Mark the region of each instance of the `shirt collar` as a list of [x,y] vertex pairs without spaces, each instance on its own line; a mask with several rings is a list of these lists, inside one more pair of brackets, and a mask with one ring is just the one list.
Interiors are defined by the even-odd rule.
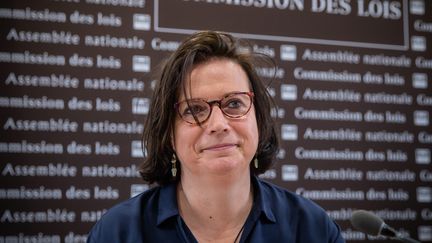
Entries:
[[272,199],[271,198],[270,193],[266,187],[264,186],[264,182],[255,176],[252,176],[252,184],[254,188],[255,195],[254,204],[254,209],[259,211],[263,213],[268,220],[274,223],[276,222],[276,219],[273,213],[272,207],[271,204]]
[[171,183],[169,184],[161,187],[160,192],[158,205],[158,209],[157,224],[158,226],[168,219],[175,216],[179,215],[178,206],[177,207],[176,187],[176,183]]
[[[161,187],[160,191],[158,212],[157,221],[158,226],[170,218],[179,215],[177,203],[176,190],[176,183],[171,183]],[[252,176],[252,185],[254,189],[254,205],[252,210],[259,214],[262,212],[268,220],[274,223],[276,222],[276,220],[272,210],[271,204],[271,199],[268,191],[264,186],[262,181],[255,176]]]

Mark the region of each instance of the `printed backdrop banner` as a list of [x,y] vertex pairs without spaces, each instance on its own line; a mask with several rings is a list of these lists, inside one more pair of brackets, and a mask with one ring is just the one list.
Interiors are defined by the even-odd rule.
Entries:
[[274,166],[261,177],[314,201],[323,207],[340,225],[346,242],[391,241],[366,235],[354,229],[348,220],[355,209],[369,209],[402,233],[425,242],[432,242],[432,169],[431,165],[432,131],[432,1],[422,0],[124,0],[15,0],[0,2],[0,174],[0,225],[0,242],[84,242],[92,225],[113,205],[147,190],[149,186],[140,179],[137,169],[145,153],[141,148],[141,138],[159,63],[178,47],[186,36],[196,31],[209,29],[229,32],[252,43],[251,49],[274,58],[277,67],[258,65],[256,71],[270,85],[268,89],[278,106],[270,112],[276,120],[281,146]]

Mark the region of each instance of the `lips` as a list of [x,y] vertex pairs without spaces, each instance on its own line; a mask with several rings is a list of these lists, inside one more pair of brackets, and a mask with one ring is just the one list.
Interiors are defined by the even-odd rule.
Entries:
[[235,147],[238,147],[238,145],[234,143],[223,143],[221,144],[217,144],[205,147],[205,148],[201,150],[204,151],[206,150],[210,151],[218,151],[228,149]]

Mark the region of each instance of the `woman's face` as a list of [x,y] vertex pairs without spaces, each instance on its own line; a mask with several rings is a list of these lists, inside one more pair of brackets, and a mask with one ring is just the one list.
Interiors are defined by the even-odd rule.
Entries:
[[[197,176],[235,174],[249,171],[249,163],[253,158],[257,148],[259,136],[254,107],[253,105],[247,114],[239,118],[229,118],[224,115],[217,104],[214,104],[212,110],[210,117],[201,125],[187,123],[177,115],[174,130],[174,146],[177,156],[181,163],[182,176]],[[188,99],[195,98],[201,98],[208,101],[215,100],[219,100],[229,93],[234,92],[251,92],[248,77],[239,64],[227,59],[214,59],[197,66],[190,72],[190,82],[187,82],[186,90]],[[187,99],[182,93],[179,98],[180,101]]]

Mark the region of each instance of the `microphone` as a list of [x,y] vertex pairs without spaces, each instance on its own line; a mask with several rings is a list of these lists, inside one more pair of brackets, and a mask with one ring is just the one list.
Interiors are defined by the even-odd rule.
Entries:
[[387,237],[391,239],[398,240],[407,243],[420,243],[420,242],[411,238],[407,236],[404,236],[399,232],[394,229],[388,225],[380,218],[374,214],[370,212],[363,210],[357,210],[353,212],[350,220],[352,225],[358,230],[369,235],[378,236],[382,236]]

